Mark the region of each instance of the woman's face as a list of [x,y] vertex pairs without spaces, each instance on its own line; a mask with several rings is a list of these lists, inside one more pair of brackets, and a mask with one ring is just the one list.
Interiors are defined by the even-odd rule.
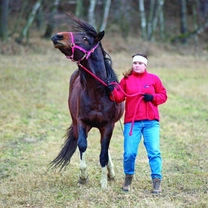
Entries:
[[145,64],[141,62],[135,61],[134,63],[133,61],[132,67],[134,72],[137,73],[144,73],[146,69],[146,65]]

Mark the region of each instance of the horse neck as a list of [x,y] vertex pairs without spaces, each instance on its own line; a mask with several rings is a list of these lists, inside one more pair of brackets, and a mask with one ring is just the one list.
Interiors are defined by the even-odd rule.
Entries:
[[[83,61],[82,64],[85,68],[94,74],[95,76],[104,81],[106,81],[107,77],[106,67],[105,66],[104,59],[102,54],[97,54],[93,53],[89,58],[89,59]],[[84,77],[80,77],[86,80],[86,84],[91,86],[96,85],[101,85],[103,84],[98,82],[100,81],[97,81],[95,77],[94,77],[89,73],[85,71],[81,68],[80,69]]]

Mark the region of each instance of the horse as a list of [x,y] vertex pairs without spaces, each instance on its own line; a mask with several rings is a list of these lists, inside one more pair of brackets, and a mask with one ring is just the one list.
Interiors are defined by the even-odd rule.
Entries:
[[117,75],[112,68],[112,60],[108,53],[103,49],[101,41],[105,33],[105,31],[97,32],[95,28],[88,23],[78,18],[72,14],[69,14],[73,23],[74,32],[60,32],[54,35],[51,39],[55,48],[59,49],[66,57],[77,64],[78,68],[72,73],[69,84],[69,90],[68,105],[72,120],[72,123],[68,129],[65,142],[59,154],[51,163],[52,167],[60,168],[60,170],[68,165],[72,156],[78,147],[80,155],[80,163],[79,184],[85,184],[88,180],[88,176],[86,160],[87,139],[89,131],[93,128],[97,128],[100,133],[100,145],[101,147],[99,156],[101,168],[101,178],[100,183],[102,189],[107,189],[107,181],[115,177],[114,165],[112,161],[109,149],[111,137],[116,123],[122,116],[124,111],[123,103],[114,103],[109,97],[109,92],[107,87],[107,83],[112,82],[118,83]]

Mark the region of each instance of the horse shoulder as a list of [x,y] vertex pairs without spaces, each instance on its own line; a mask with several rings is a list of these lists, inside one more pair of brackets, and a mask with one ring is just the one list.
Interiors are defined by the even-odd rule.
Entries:
[[79,76],[80,74],[78,69],[76,70],[72,73],[72,74],[70,78],[69,85],[69,94],[71,94],[71,92],[74,86],[75,81]]

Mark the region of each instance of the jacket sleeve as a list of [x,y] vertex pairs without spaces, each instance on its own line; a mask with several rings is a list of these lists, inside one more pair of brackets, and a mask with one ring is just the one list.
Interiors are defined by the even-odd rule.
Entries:
[[120,81],[119,86],[115,86],[114,90],[111,92],[110,97],[111,100],[116,102],[117,103],[123,102],[125,99],[125,94],[124,96],[125,88],[125,82],[124,78]]
[[155,89],[155,94],[153,94],[154,98],[152,102],[153,102],[154,105],[159,105],[165,103],[167,99],[167,94],[166,90],[161,81],[158,76],[157,78],[156,76]]

